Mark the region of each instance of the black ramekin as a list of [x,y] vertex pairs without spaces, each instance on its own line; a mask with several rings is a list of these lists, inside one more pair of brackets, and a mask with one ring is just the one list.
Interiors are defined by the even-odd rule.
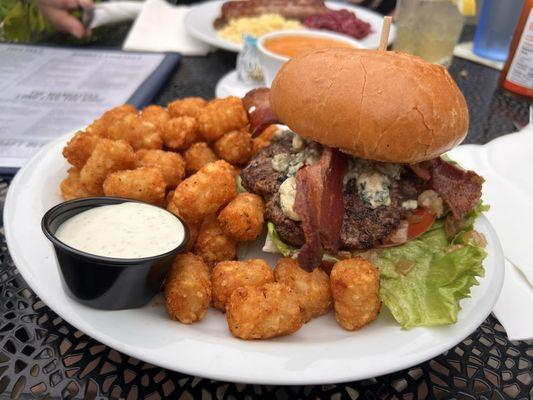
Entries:
[[53,245],[61,274],[63,286],[70,297],[87,306],[98,309],[115,310],[140,307],[146,304],[160,289],[164,278],[176,255],[185,248],[189,235],[188,229],[185,223],[180,219],[185,231],[184,240],[178,247],[164,254],[143,258],[128,259],[99,256],[83,252],[73,248],[58,240],[55,234],[60,225],[68,219],[82,212],[95,207],[131,202],[142,202],[129,199],[113,197],[91,197],[64,202],[48,210],[43,217],[41,224],[43,232]]

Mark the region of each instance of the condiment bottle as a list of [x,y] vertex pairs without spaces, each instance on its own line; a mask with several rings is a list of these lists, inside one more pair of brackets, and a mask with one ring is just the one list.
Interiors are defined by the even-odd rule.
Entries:
[[526,0],[524,4],[516,30],[512,40],[509,54],[500,78],[500,83],[501,87],[513,93],[531,100],[533,99],[533,0]]

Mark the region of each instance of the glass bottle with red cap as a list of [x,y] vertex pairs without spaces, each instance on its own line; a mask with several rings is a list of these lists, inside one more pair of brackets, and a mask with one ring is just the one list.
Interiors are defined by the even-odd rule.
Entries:
[[509,54],[500,78],[500,84],[504,89],[529,100],[533,100],[533,0],[526,0],[523,6],[522,12],[513,38],[511,44]]

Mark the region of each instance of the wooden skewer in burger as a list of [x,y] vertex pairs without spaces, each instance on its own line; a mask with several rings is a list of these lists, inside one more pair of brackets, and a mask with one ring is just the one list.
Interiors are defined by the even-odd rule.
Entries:
[[270,89],[257,89],[247,94],[243,101],[249,113],[252,132],[256,134],[271,123],[281,122],[287,126],[270,145],[257,155],[240,174],[244,188],[265,198],[270,231],[282,245],[295,250],[302,267],[310,270],[320,265],[326,254],[337,258],[350,257],[354,252],[405,243],[427,231],[438,218],[446,217],[448,226],[457,225],[480,202],[482,178],[471,171],[465,171],[439,157],[463,141],[468,129],[468,112],[465,99],[445,68],[404,53],[385,51],[391,19],[385,19],[380,50],[334,48],[311,51],[291,59],[281,68]]
[[384,51],[386,51],[387,47],[389,34],[392,21],[392,17],[388,16],[384,16],[383,23],[380,36],[380,41],[379,50]]

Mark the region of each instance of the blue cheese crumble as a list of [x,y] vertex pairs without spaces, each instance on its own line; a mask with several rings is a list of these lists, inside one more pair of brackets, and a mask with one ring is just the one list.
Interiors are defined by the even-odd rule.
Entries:
[[374,209],[380,206],[390,206],[391,200],[389,190],[390,181],[387,176],[376,171],[372,172],[363,172],[357,175],[356,180],[359,195],[367,207]]
[[308,142],[299,136],[288,131],[284,131],[283,135],[290,133],[293,135],[291,152],[277,154],[272,157],[272,167],[275,171],[285,173],[289,176],[295,176],[298,170],[305,165],[311,165],[318,161],[320,154],[318,144],[312,142]]
[[290,160],[290,154],[288,153],[281,153],[273,156],[271,163],[272,163],[272,167],[275,171],[280,172],[285,172],[289,166]]
[[391,206],[391,200],[389,190],[390,185],[393,180],[399,180],[404,167],[399,164],[377,162],[353,157],[349,161],[349,166],[343,180],[344,185],[347,185],[350,180],[355,179],[358,194],[367,208],[375,209],[380,206]]
[[414,210],[418,208],[418,201],[413,199],[410,200],[404,201],[403,201],[401,205],[402,208],[406,210]]
[[289,177],[281,184],[279,189],[280,199],[280,205],[283,212],[285,216],[295,221],[301,221],[300,217],[294,210],[294,206],[296,194],[296,177]]

